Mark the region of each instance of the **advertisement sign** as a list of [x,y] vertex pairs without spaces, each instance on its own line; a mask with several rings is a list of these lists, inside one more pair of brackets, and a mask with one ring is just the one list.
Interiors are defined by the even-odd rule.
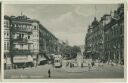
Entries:
[[16,56],[13,58],[13,62],[16,63],[22,63],[27,62],[27,57],[25,56]]
[[27,55],[29,56],[16,56],[13,58],[13,62],[15,63],[19,63],[32,62],[33,60],[33,59],[31,55]]

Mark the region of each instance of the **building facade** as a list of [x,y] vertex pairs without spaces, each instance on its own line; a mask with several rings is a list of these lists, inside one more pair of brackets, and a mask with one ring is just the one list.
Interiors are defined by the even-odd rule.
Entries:
[[[39,48],[40,56],[39,56],[41,60],[43,56],[44,57],[48,59],[48,60],[52,57],[49,55],[54,54],[58,54],[59,52],[59,40],[49,31],[41,24],[39,24]],[[47,55],[49,56],[46,56]]]
[[20,15],[22,16],[4,16],[4,53],[5,65],[7,64],[11,64],[12,67],[14,67],[19,64],[25,62],[33,62],[34,64],[34,66],[36,66],[40,63],[41,57],[44,57],[48,59],[50,54],[55,53],[53,54],[58,53],[59,49],[58,48],[58,39],[50,32],[44,27],[40,23],[39,21],[32,19],[31,19],[24,15]]
[[86,54],[85,58],[99,59],[103,57],[102,56],[104,51],[103,46],[104,37],[103,30],[104,30],[102,26],[103,26],[102,20],[100,23],[96,18],[95,16],[94,20],[90,26],[89,24],[88,33],[86,34],[85,45],[86,43],[85,50],[85,54],[86,52],[85,56]]
[[10,66],[11,65],[11,61],[10,50],[10,31],[11,27],[10,26],[11,22],[9,17],[8,16],[4,16],[4,59],[5,57],[4,62],[5,67],[6,65]]
[[111,21],[104,27],[105,37],[105,44],[104,42],[105,46],[105,55],[106,61],[107,59],[109,63],[111,61],[116,63],[123,64],[124,62],[124,9],[123,5],[120,5],[120,6],[117,10],[113,12],[113,15],[111,12],[111,19],[110,17]]
[[124,30],[124,6],[121,4],[114,12],[110,12],[110,14],[106,14],[101,17],[100,21],[98,21],[97,22],[96,17],[90,26],[88,27],[88,31],[85,38],[85,53],[84,51],[85,58],[90,58],[99,59],[105,62],[112,62],[116,63],[123,64],[124,60]]

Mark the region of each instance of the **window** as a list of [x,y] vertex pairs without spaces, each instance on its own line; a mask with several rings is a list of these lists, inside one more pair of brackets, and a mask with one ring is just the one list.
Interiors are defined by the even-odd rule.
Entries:
[[28,36],[28,39],[30,39],[30,36]]
[[4,35],[6,35],[6,32],[4,30]]
[[22,25],[20,25],[21,30],[22,29]]
[[21,24],[22,29],[23,27],[23,25]]
[[34,29],[36,29],[36,26],[34,26]]
[[23,25],[24,29],[26,26],[27,25]]
[[4,42],[4,50],[6,50],[6,42]]
[[16,24],[14,24],[14,27],[16,27]]
[[7,37],[9,35],[7,32]]
[[22,34],[22,38],[24,38],[24,34]]
[[7,42],[7,50],[9,50],[9,42]]
[[19,38],[21,38],[21,34],[19,34]]
[[20,27],[19,23],[17,26],[20,28]]
[[9,31],[7,31],[7,36],[9,36]]
[[23,49],[23,44],[21,44],[21,49]]

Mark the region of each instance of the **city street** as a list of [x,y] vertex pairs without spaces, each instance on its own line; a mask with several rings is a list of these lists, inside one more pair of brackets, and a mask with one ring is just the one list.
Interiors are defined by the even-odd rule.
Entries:
[[[44,66],[39,66],[35,68],[36,67],[21,69],[19,69],[5,70],[5,79],[49,79],[48,74],[48,69],[52,70],[51,71],[51,78],[56,79],[79,79],[94,78],[123,78],[124,73],[123,66],[114,66],[106,65],[99,67],[94,67],[89,70],[88,69],[87,67],[81,68],[71,68],[73,69],[65,68],[66,69],[62,68],[53,68],[52,66],[48,65],[42,65]],[[73,70],[72,71],[72,72],[69,71]]]
[[4,29],[3,27],[4,33],[3,41],[4,43],[3,57],[4,73],[4,79],[88,79],[86,78],[93,79],[111,79],[115,79],[124,78],[125,71],[124,70],[125,62],[124,57],[125,59],[125,45],[124,41],[125,37],[124,32],[124,3],[116,4],[70,4],[65,4],[17,4],[5,4],[3,20],[4,20]]

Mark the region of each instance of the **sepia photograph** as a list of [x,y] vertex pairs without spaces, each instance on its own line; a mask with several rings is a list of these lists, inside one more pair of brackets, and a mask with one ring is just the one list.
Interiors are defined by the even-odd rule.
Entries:
[[4,79],[87,79],[91,78],[96,79],[123,79],[124,77],[124,18],[124,4],[4,4],[4,64]]

